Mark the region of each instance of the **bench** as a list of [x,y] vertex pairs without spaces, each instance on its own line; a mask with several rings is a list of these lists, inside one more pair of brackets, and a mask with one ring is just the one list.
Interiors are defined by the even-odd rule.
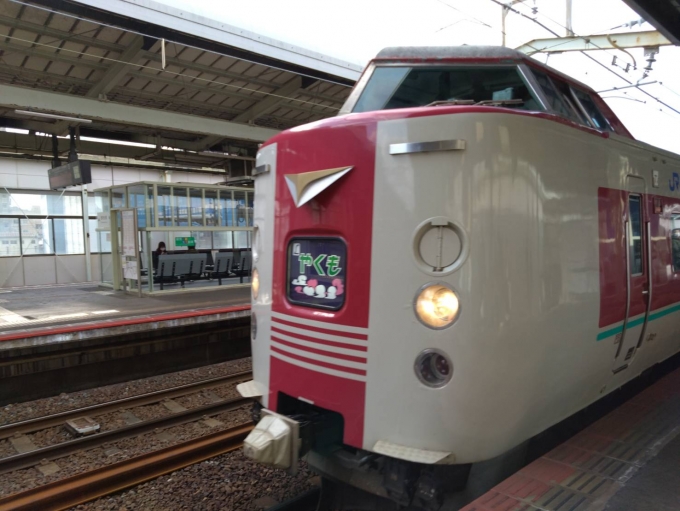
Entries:
[[197,280],[202,278],[206,266],[207,256],[205,253],[188,253],[183,254],[173,254],[160,256],[158,262],[158,268],[153,282],[160,284],[160,289],[163,290],[165,284],[179,281],[183,287],[186,280]]
[[252,255],[250,251],[243,250],[237,253],[231,250],[220,250],[216,255],[212,278],[218,279],[219,285],[222,285],[222,279],[238,276],[243,284],[243,278],[247,276],[250,277],[252,266]]
[[239,262],[237,267],[232,269],[232,273],[240,277],[240,283],[243,283],[243,278],[246,276],[250,277],[252,268],[252,252],[244,250],[240,252],[239,256],[235,259]]
[[222,285],[222,279],[234,276],[231,272],[233,264],[234,255],[232,251],[224,252],[221,251],[216,254],[214,265],[211,277],[218,280],[219,285]]

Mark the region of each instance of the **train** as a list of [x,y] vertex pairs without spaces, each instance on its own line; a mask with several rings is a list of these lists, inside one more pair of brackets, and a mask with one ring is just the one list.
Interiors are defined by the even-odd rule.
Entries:
[[252,302],[252,346],[253,380],[239,385],[239,392],[258,401],[258,421],[245,443],[244,453],[258,462],[293,470],[302,456],[316,472],[403,505],[438,510],[447,490],[463,488],[472,465],[497,457],[596,402],[680,350],[680,156],[636,140],[598,94],[588,86],[515,50],[498,47],[387,47],[369,63],[337,116],[281,132],[259,148],[255,169]]

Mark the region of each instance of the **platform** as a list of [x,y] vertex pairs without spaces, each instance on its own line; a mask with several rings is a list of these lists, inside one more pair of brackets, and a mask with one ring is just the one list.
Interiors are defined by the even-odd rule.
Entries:
[[232,286],[192,293],[170,294],[143,298],[90,285],[75,285],[3,290],[0,297],[0,405],[129,380],[250,356],[250,286]]
[[62,341],[82,339],[89,335],[97,335],[96,330],[146,324],[150,328],[156,328],[159,321],[172,321],[176,324],[185,323],[193,318],[219,315],[236,306],[247,306],[250,302],[250,286],[198,289],[194,292],[141,297],[92,285],[81,285],[52,286],[6,290],[0,290],[0,349],[7,349],[28,343],[34,345],[40,342],[39,338]]
[[676,369],[618,408],[545,455],[517,472],[481,497],[464,507],[461,511],[673,511],[680,509],[680,396],[680,369]]

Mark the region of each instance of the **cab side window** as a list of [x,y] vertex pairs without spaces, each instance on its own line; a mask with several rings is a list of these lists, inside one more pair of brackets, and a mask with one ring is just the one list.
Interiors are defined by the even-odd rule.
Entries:
[[531,69],[534,75],[536,80],[540,86],[549,104],[550,109],[562,116],[575,122],[582,124],[585,123],[571,102],[548,75],[535,69]]
[[583,108],[583,111],[592,125],[597,129],[604,131],[614,131],[606,117],[602,114],[589,94],[578,89],[572,87],[571,91],[574,97],[580,104]]

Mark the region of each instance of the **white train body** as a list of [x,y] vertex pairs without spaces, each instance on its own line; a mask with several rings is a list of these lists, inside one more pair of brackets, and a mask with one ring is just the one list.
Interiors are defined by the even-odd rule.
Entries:
[[[680,268],[673,264],[676,217],[680,218],[680,158],[634,140],[592,90],[512,51],[486,48],[395,50],[382,53],[367,69],[340,116],[284,132],[266,144],[258,154],[255,199],[254,263],[260,284],[252,306],[256,331],[252,342],[254,381],[241,388],[244,393],[260,397],[264,408],[290,417],[292,401],[342,415],[342,449],[420,464],[469,464],[496,457],[590,404],[680,350]],[[466,104],[457,98],[441,105],[352,113],[379,68],[417,67],[516,68],[532,93],[537,109],[518,109],[504,96],[492,105]],[[458,311],[446,328],[431,328],[418,318],[414,302],[420,290],[433,283],[456,294]],[[534,73],[544,73],[564,95],[566,86],[589,96],[607,122],[591,119],[574,94],[561,103],[578,110],[579,119],[557,112]],[[444,379],[430,386],[415,362],[423,352],[445,356]],[[261,438],[249,454],[265,448]],[[330,280],[339,265],[341,278]]]

